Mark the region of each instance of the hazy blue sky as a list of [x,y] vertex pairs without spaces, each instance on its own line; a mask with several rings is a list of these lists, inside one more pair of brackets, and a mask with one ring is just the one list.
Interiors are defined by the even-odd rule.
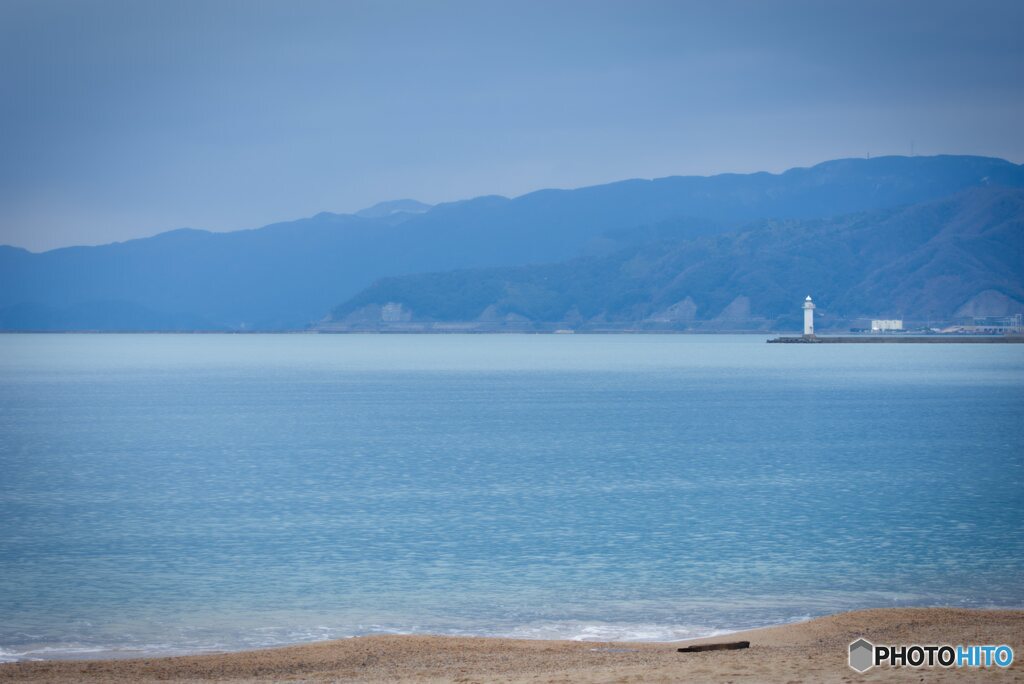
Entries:
[[256,226],[324,211],[354,211],[382,200],[409,197],[436,202],[494,193],[513,196],[544,187],[573,187],[632,177],[784,169],[838,157],[910,153],[971,153],[1024,161],[1024,1],[686,2],[560,2],[337,1],[333,2],[95,1],[0,0],[0,242],[38,249],[120,240],[184,226],[222,230]]

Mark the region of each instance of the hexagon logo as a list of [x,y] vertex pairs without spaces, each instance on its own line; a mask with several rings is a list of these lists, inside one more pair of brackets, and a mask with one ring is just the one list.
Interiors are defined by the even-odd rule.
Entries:
[[863,673],[870,669],[874,666],[873,660],[874,646],[864,638],[860,638],[849,645],[849,666],[858,672]]

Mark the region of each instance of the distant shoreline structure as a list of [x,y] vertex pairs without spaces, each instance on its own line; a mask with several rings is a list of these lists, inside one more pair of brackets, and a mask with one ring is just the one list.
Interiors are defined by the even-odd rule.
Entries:
[[941,343],[1024,343],[1024,336],[1011,335],[989,336],[954,334],[936,334],[924,336],[865,335],[861,336],[791,337],[780,337],[767,340],[768,343],[785,343],[808,344],[835,343],[922,343],[926,344]]
[[779,337],[767,340],[768,343],[801,344],[841,343],[1024,343],[1024,337],[1021,333],[1021,315],[1015,315],[1015,327],[1007,327],[1001,334],[960,332],[935,331],[914,335],[903,334],[903,319],[881,319],[872,321],[872,335],[842,335],[819,337],[814,333],[814,319],[816,306],[809,294],[802,303],[803,317],[803,334],[799,336]]

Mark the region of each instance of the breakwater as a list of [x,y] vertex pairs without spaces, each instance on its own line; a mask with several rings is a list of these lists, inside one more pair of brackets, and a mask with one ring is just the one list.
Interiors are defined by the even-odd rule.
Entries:
[[786,343],[809,344],[834,343],[922,343],[926,344],[945,343],[1024,343],[1024,336],[1009,335],[991,336],[965,335],[940,335],[918,336],[876,335],[870,336],[800,336],[780,337],[767,340],[768,343]]

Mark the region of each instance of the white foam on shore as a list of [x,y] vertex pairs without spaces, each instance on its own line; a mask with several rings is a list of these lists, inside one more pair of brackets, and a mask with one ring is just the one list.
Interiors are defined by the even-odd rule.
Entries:
[[0,649],[0,662],[13,662],[30,660],[73,659],[95,657],[99,654],[104,654],[112,649],[95,646],[66,645],[68,646],[46,646],[28,649],[19,652]]
[[307,630],[284,630],[276,634],[267,634],[273,629],[261,629],[226,644],[222,639],[215,642],[131,644],[84,644],[80,643],[40,644],[0,648],[0,662],[10,662],[42,660],[116,659],[192,655],[215,652],[228,652],[313,643],[329,640],[374,635],[434,635],[458,637],[472,636],[540,640],[566,640],[590,642],[622,641],[627,642],[661,642],[720,635],[729,631],[703,626],[647,623],[603,623],[566,621],[522,625],[509,628],[473,629],[432,628],[428,627],[397,628],[384,625],[362,625],[352,631],[323,627]]
[[560,640],[586,642],[674,642],[725,635],[748,629],[800,622],[812,619],[809,614],[770,625],[747,625],[724,628],[706,625],[636,622],[609,622],[573,620],[537,622],[505,627],[459,629],[436,626],[416,626],[400,628],[384,624],[365,624],[348,627],[321,625],[306,629],[282,629],[275,627],[260,627],[239,635],[234,639],[187,639],[177,642],[118,644],[86,644],[78,642],[25,644],[22,648],[9,646],[0,649],[0,662],[44,660],[117,659],[193,655],[222,652],[234,652],[303,644],[372,635],[431,635],[461,637],[485,637],[542,640]]
[[213,652],[222,652],[230,650],[248,650],[243,648],[229,649],[222,647],[176,647],[169,644],[121,645],[95,645],[61,644],[27,648],[23,650],[0,649],[0,663],[31,661],[58,660],[126,659],[152,657],[165,657],[183,655],[194,655]]
[[526,625],[495,635],[512,638],[547,640],[565,640],[591,642],[663,642],[714,636],[730,631],[707,626],[648,623],[599,623],[598,622],[559,622],[534,625]]

